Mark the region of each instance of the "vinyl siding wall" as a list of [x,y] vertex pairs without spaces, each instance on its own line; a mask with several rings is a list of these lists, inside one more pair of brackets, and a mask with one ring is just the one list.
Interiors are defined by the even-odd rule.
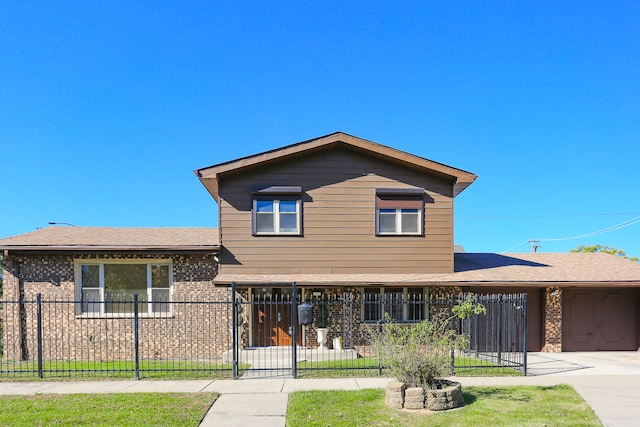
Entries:
[[[222,251],[221,273],[251,273],[274,274],[297,273],[448,273],[453,272],[453,210],[452,183],[438,176],[425,174],[409,167],[343,148],[333,148],[220,178],[220,223]],[[252,236],[252,191],[271,186],[302,186],[302,224],[303,236]],[[427,193],[424,216],[425,236],[389,236],[379,237],[375,235],[375,188],[425,187]]]

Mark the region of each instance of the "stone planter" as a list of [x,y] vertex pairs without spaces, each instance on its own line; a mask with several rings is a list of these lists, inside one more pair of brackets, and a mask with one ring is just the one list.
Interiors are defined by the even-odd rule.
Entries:
[[443,380],[444,387],[440,389],[430,389],[426,391],[426,408],[432,411],[439,411],[457,408],[464,405],[464,398],[462,392],[462,388],[460,383],[452,381]]
[[413,387],[409,388],[403,383],[398,381],[394,381],[388,384],[385,391],[385,402],[387,406],[397,409],[420,410],[425,408],[431,411],[439,411],[453,409],[465,405],[460,383],[451,381],[442,380],[442,388],[425,390],[419,387]]

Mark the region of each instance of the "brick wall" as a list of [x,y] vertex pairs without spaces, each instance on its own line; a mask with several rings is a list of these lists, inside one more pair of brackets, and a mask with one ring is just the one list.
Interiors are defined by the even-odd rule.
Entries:
[[[5,258],[3,319],[5,328],[4,359],[33,359],[36,355],[37,316],[34,302],[37,294],[41,292],[43,301],[41,315],[43,337],[42,341],[43,357],[49,360],[99,360],[103,361],[133,358],[133,319],[129,317],[99,317],[80,314],[75,299],[74,259],[171,259],[173,267],[172,316],[139,318],[140,357],[144,359],[215,359],[231,348],[231,315],[228,307],[231,297],[228,288],[216,288],[211,282],[216,273],[213,254],[136,255],[132,254],[84,254],[73,255],[10,256]],[[19,304],[22,296],[27,303]]]
[[545,289],[544,320],[544,342],[543,351],[548,352],[562,352],[562,289],[558,287],[550,287]]

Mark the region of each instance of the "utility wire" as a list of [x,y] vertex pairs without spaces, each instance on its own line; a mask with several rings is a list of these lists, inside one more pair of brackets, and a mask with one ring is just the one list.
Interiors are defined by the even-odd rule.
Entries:
[[574,217],[584,217],[607,216],[614,216],[623,215],[640,214],[640,211],[634,211],[632,212],[601,213],[588,214],[584,214],[544,215],[525,215],[503,216],[457,216],[456,219],[510,219],[533,218],[551,218]]
[[507,253],[526,247],[528,244],[529,246],[529,240],[526,240],[514,246],[513,247],[501,252],[502,253]]
[[544,242],[542,241],[550,242],[572,240],[583,238],[591,237],[617,230],[621,229],[640,222],[640,216],[616,225],[597,231],[581,235],[563,238],[547,238],[529,239],[519,243],[512,247],[500,253],[507,253],[524,248],[532,242]]
[[561,238],[545,238],[533,239],[539,241],[545,241],[547,242],[556,241],[573,240],[583,238],[591,237],[617,230],[627,227],[636,223],[640,222],[640,216],[616,225],[597,231],[581,235],[569,237]]

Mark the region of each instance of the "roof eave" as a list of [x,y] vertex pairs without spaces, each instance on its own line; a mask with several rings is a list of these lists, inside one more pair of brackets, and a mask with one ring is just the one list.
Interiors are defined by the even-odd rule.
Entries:
[[193,171],[215,200],[218,201],[218,180],[222,174],[282,159],[335,144],[341,143],[384,157],[401,162],[448,177],[454,182],[454,196],[460,193],[475,181],[477,176],[473,173],[446,165],[383,145],[341,132],[337,132],[322,137],[300,142],[283,147],[211,166],[198,169]]
[[14,246],[0,246],[0,250],[17,251],[35,251],[39,252],[46,251],[220,251],[220,245],[157,245],[133,246],[130,245],[122,246],[103,245],[105,246],[93,245],[16,245]]

